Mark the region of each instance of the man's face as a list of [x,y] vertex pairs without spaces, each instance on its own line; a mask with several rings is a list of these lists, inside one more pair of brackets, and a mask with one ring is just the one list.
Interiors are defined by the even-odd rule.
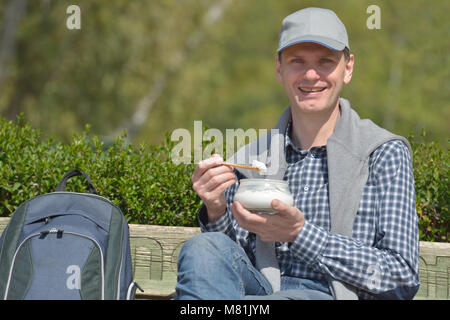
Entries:
[[309,114],[330,113],[338,104],[338,100],[344,83],[346,84],[350,82],[352,75],[354,58],[352,54],[346,62],[343,52],[335,51],[316,43],[304,42],[289,47],[283,50],[281,54],[281,61],[276,56],[276,71],[278,81],[283,84],[288,97],[294,112],[300,112],[300,114]]

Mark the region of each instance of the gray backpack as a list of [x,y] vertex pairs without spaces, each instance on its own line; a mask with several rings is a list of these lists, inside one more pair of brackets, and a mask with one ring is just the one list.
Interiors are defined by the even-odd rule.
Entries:
[[[130,251],[128,224],[119,207],[97,194],[88,175],[80,170],[71,170],[65,174],[54,192],[40,195],[21,204],[13,214],[0,239],[0,297],[4,299],[55,299],[62,300],[77,299],[134,299],[137,285],[133,280],[132,262]],[[82,174],[88,182],[90,193],[78,193],[64,191],[68,178]]]

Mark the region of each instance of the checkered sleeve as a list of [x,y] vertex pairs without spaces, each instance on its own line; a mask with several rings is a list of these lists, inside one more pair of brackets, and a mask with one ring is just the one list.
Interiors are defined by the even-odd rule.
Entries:
[[233,225],[234,221],[229,205],[232,201],[237,190],[239,185],[239,175],[237,174],[237,182],[225,190],[224,194],[227,201],[227,206],[226,211],[218,220],[211,222],[208,221],[206,208],[203,204],[198,216],[199,224],[201,228],[202,232],[221,232],[226,234],[232,239],[236,241],[236,232]]
[[[418,272],[418,238],[417,217],[415,205],[414,179],[410,152],[402,142],[396,140],[384,144],[372,154],[369,165],[369,182],[365,188],[372,188],[374,192],[372,201],[361,201],[356,220],[361,212],[374,210],[375,214],[373,229],[374,239],[367,241],[358,237],[359,230],[353,229],[353,237],[334,234],[323,228],[306,222],[296,239],[291,246],[291,252],[300,260],[314,270],[357,288],[359,298],[404,299],[412,299],[417,291],[419,283]],[[372,209],[362,207],[369,205]],[[363,230],[367,234],[369,230]]]

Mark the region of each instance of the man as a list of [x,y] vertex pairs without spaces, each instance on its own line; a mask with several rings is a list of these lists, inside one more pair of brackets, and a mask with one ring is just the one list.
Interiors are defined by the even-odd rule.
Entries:
[[240,149],[230,161],[252,157],[276,167],[274,173],[266,177],[288,180],[295,205],[290,206],[278,200],[272,200],[272,207],[277,213],[273,215],[251,213],[233,198],[241,178],[259,178],[248,170],[235,171],[221,164],[223,160],[218,154],[199,163],[192,177],[193,187],[204,203],[198,217],[203,233],[192,238],[185,244],[179,256],[177,294],[180,299],[412,299],[418,289],[418,235],[411,153],[408,141],[377,126],[370,121],[360,119],[347,100],[340,98],[342,87],[351,81],[355,57],[350,53],[346,28],[333,11],[317,8],[307,8],[290,14],[283,20],[276,59],[276,77],[283,86],[290,102],[275,128],[266,136]]

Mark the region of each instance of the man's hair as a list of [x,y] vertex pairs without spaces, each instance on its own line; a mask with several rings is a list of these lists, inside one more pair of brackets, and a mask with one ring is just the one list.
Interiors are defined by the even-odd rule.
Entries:
[[[349,48],[345,47],[343,50],[344,57],[346,62],[350,59],[350,52]],[[278,58],[281,63],[281,56],[282,52],[281,50],[278,54]]]
[[350,52],[349,48],[345,47],[343,51],[345,60],[347,62],[350,58]]

